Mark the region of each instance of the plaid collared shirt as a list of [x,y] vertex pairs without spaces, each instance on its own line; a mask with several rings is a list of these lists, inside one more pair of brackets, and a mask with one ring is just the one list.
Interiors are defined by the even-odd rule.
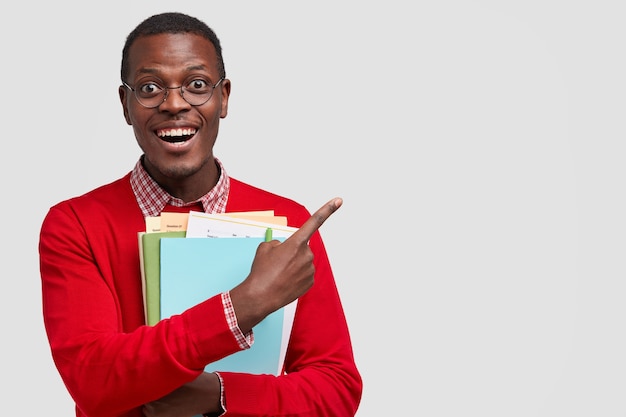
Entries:
[[159,216],[167,204],[178,207],[182,207],[200,202],[203,208],[206,213],[224,213],[230,188],[230,180],[220,161],[216,158],[215,160],[220,169],[220,176],[216,185],[206,194],[195,201],[187,202],[172,196],[163,189],[147,172],[143,166],[141,159],[137,161],[131,173],[130,182],[138,204],[145,218]]

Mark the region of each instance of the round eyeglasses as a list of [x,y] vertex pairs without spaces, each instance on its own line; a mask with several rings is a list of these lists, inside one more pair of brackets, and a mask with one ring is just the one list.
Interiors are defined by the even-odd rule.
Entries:
[[133,92],[138,102],[143,106],[147,108],[156,108],[166,101],[170,90],[174,90],[179,89],[182,97],[186,102],[193,106],[199,106],[204,104],[210,100],[216,87],[225,79],[222,76],[215,84],[211,84],[205,80],[201,78],[194,79],[187,83],[176,87],[164,87],[154,81],[146,82],[134,88],[122,80],[123,85]]

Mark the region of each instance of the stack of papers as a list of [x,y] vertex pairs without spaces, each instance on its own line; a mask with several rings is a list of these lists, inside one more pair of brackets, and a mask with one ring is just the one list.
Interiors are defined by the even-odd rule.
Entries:
[[[247,277],[258,246],[265,238],[266,230],[271,227],[273,238],[282,242],[297,229],[286,225],[286,218],[274,215],[272,211],[239,213],[209,214],[193,211],[187,214],[175,213],[164,213],[158,218],[146,218],[146,232],[139,233],[140,257],[143,282],[146,323],[150,325],[179,313],[215,295],[232,289]],[[268,316],[254,328],[254,343],[251,348],[234,354],[206,366],[205,371],[227,371],[277,375],[282,373],[285,353],[291,331],[297,300]]]

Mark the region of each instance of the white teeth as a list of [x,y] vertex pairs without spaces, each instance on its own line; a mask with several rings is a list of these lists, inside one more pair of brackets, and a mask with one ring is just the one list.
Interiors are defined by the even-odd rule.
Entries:
[[177,128],[179,129],[160,130],[156,133],[161,137],[168,137],[166,136],[172,137],[183,136],[192,135],[196,133],[196,130],[192,128]]

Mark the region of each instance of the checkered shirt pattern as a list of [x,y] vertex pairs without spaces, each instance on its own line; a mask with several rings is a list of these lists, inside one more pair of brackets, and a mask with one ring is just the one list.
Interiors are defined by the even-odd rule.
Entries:
[[149,175],[143,166],[141,159],[137,161],[131,173],[130,182],[138,204],[145,218],[159,216],[167,204],[178,207],[182,207],[200,202],[203,208],[206,213],[222,213],[225,211],[230,185],[230,180],[220,161],[216,158],[215,160],[220,169],[220,176],[216,185],[206,194],[195,201],[190,202],[186,202],[169,194]]

